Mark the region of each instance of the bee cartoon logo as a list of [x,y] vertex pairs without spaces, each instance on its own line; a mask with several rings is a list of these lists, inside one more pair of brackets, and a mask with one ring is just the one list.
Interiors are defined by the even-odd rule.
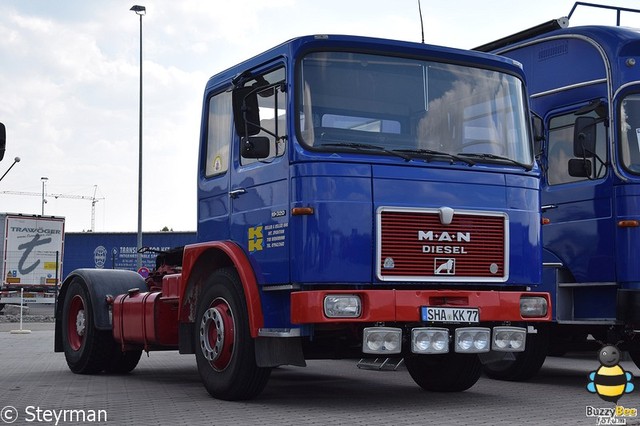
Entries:
[[598,356],[601,366],[595,371],[589,372],[589,377],[590,381],[587,386],[587,390],[592,393],[596,393],[604,401],[616,403],[623,394],[632,392],[635,384],[631,383],[633,376],[619,365],[620,357],[620,353],[617,347],[608,345],[601,348]]

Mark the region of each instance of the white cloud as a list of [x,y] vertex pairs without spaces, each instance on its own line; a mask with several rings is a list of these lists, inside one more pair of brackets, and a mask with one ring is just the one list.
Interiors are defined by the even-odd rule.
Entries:
[[[99,231],[135,231],[137,224],[139,18],[128,9],[135,3],[115,2],[4,0],[0,3],[0,94],[0,120],[7,125],[8,150],[0,172],[4,172],[16,155],[23,158],[0,183],[0,190],[42,192],[41,176],[48,176],[47,192],[92,196],[97,184],[99,201],[96,206],[96,226]],[[148,10],[143,19],[144,120],[143,230],[159,230],[165,225],[179,231],[196,229],[196,169],[202,95],[207,78],[217,72],[295,36],[318,33],[338,33],[421,41],[417,1],[359,0],[350,1],[272,0],[207,1],[203,0],[141,0]],[[468,48],[569,13],[573,0],[540,0],[536,2],[518,2],[518,9],[511,0],[437,2],[422,0],[426,43]],[[90,200],[49,199],[44,213],[67,217],[67,230],[76,231],[90,229]],[[0,194],[0,212],[41,213],[41,197]],[[634,7],[634,1],[623,0],[621,6]],[[594,19],[583,12],[582,19]]]

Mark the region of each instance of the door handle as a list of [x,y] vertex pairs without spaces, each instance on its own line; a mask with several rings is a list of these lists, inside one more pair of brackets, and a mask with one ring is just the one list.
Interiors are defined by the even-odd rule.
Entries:
[[247,192],[246,189],[242,188],[237,188],[239,189],[232,190],[229,192],[229,196],[232,198],[236,198],[240,195],[244,194]]
[[559,208],[557,207],[559,206],[552,204],[548,205],[545,205],[541,206],[541,211],[544,212],[548,210]]

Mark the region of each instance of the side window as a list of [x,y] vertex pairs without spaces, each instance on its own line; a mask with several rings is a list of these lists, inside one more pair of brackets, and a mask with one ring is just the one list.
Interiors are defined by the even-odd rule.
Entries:
[[640,94],[634,93],[625,97],[620,104],[620,122],[619,126],[620,136],[620,146],[623,164],[628,170],[636,174],[640,173]]
[[[574,152],[574,131],[575,121],[577,117],[574,113],[565,115],[558,116],[551,119],[549,123],[549,129],[547,157],[547,179],[549,185],[554,185],[600,178],[604,176],[606,172],[604,165],[599,160],[606,161],[606,130],[603,122],[596,123],[596,153],[597,157],[588,159],[591,166],[590,174],[587,176],[571,176],[569,173],[569,160],[576,159],[582,160],[582,157],[576,156]],[[595,112],[585,115],[597,118]]]
[[230,92],[223,92],[212,97],[209,102],[208,132],[207,137],[205,175],[208,177],[224,173],[228,170],[229,164],[229,153],[232,131],[232,98]]
[[285,82],[285,68],[279,68],[275,70],[257,77],[247,82],[244,86],[262,87],[266,88],[257,92],[261,131],[255,137],[266,137],[269,141],[269,153],[268,157],[259,159],[240,157],[240,165],[246,165],[261,161],[269,160],[284,155],[286,143],[286,94],[283,90],[284,85],[277,84]]

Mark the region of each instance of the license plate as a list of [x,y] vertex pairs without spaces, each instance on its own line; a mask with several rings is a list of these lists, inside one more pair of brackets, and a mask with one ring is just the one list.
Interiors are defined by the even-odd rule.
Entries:
[[462,308],[440,307],[433,307],[423,306],[421,309],[421,318],[423,322],[438,323],[462,323],[460,322],[469,323],[479,323],[479,308]]

